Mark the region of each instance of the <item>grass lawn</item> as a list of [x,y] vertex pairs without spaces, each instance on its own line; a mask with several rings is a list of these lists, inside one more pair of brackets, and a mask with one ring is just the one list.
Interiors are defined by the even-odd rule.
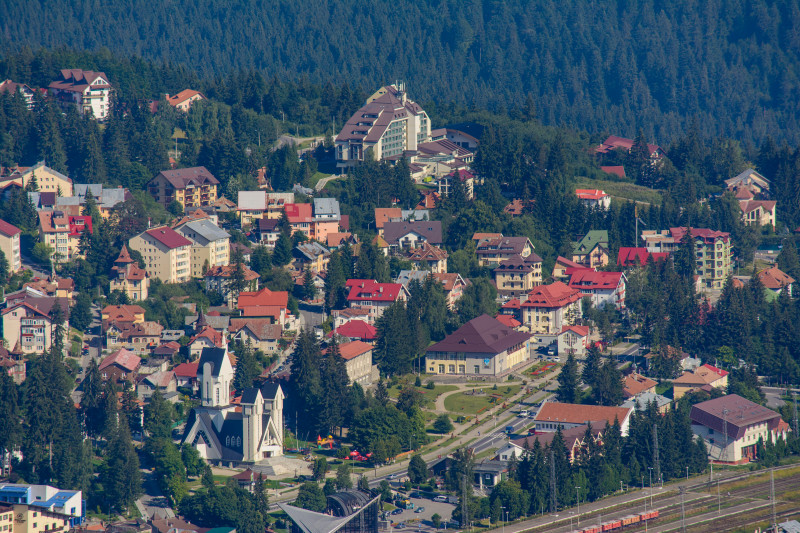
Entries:
[[[482,390],[485,394],[474,395],[467,393],[454,394],[447,397],[444,403],[445,409],[456,414],[476,414],[480,411],[502,402],[506,400],[520,391],[522,385],[504,385],[495,390],[490,387],[475,390]],[[495,394],[500,396],[496,402],[492,402]]]
[[613,197],[627,199],[654,205],[661,205],[662,197],[659,191],[630,183],[611,181],[583,179],[579,179],[579,181],[574,185],[578,188],[596,188],[601,189]]
[[[422,394],[426,405],[432,407],[439,396],[444,393],[459,389],[454,385],[435,385],[434,389],[428,389],[424,386],[420,387],[415,387],[416,390]],[[398,398],[401,388],[393,387],[388,390],[389,397]]]
[[670,382],[663,382],[656,385],[656,394],[663,395],[668,391],[672,390],[672,383]]

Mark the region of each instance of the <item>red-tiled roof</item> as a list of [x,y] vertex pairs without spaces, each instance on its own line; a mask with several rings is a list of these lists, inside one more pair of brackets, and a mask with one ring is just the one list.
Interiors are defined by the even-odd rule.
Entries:
[[387,302],[396,301],[401,293],[404,289],[402,284],[394,283],[379,283],[375,280],[355,279],[351,279],[346,281],[346,286],[350,289],[347,298],[348,301],[382,301]]
[[644,376],[635,373],[625,376],[623,383],[623,391],[626,398],[629,398],[637,395],[644,391],[654,388],[657,384],[657,382]]
[[566,331],[571,331],[577,334],[582,337],[588,336],[589,332],[589,326],[573,325],[567,325],[562,327],[561,334],[568,332]]
[[116,365],[130,372],[136,371],[142,359],[129,350],[122,348],[103,359],[99,366],[99,370],[102,370],[112,365]]
[[427,348],[426,352],[469,352],[474,353],[497,354],[513,347],[524,344],[531,338],[530,334],[516,331],[498,320],[484,314],[467,323],[443,340]]
[[203,329],[191,338],[189,344],[193,343],[200,338],[206,338],[216,346],[220,348],[224,346],[223,338],[223,334],[210,326],[205,326]]
[[[230,265],[220,265],[209,268],[206,272],[205,277],[215,277],[230,278],[236,269],[235,263]],[[244,264],[242,266],[245,281],[251,281],[259,278],[259,274],[252,270]]]
[[204,100],[206,98],[198,91],[189,89],[185,89],[174,95],[167,98],[168,103],[173,106],[177,106],[185,101],[190,99],[199,94]]
[[245,307],[256,306],[277,306],[285,308],[288,304],[288,292],[284,291],[271,291],[265,287],[256,292],[242,291],[239,295],[237,308],[241,309]]
[[145,231],[145,233],[160,242],[169,249],[174,249],[185,246],[191,246],[192,242],[181,235],[168,226],[164,226],[160,227],[154,228]]
[[586,267],[579,263],[573,261],[562,256],[558,256],[556,260],[556,265],[564,266],[570,268],[576,268],[581,269]]
[[358,340],[344,343],[339,346],[339,351],[342,358],[346,360],[350,360],[366,353],[374,349],[374,346],[365,342]]
[[626,178],[626,174],[623,166],[601,166],[601,170],[604,172],[615,175],[621,178]]
[[402,212],[401,208],[375,208],[375,224],[377,229],[382,229],[385,223],[390,221],[394,219],[402,219]]
[[572,274],[569,283],[569,287],[583,291],[605,290],[609,290],[617,288],[621,282],[622,276],[621,272],[596,271],[587,268],[575,270]]
[[562,422],[566,424],[584,424],[588,422],[592,422],[594,427],[596,421],[608,421],[609,424],[613,424],[616,418],[621,424],[629,414],[632,408],[622,407],[587,405],[581,404],[571,404],[555,402],[545,402],[535,417],[535,421]]
[[243,329],[247,329],[260,341],[266,341],[279,339],[283,333],[280,325],[273,323],[270,319],[256,318],[231,318],[229,330],[232,333],[236,333]]
[[586,200],[599,200],[609,196],[606,192],[598,189],[576,189],[576,194],[579,199]]
[[787,287],[796,281],[793,278],[779,269],[775,265],[773,267],[760,271],[757,275],[764,287],[773,290],[778,290]]
[[526,301],[520,305],[523,307],[560,308],[573,303],[581,299],[582,295],[580,291],[570,287],[559,280],[549,285],[541,285],[535,288],[529,293]]
[[362,320],[356,320],[350,320],[341,326],[335,329],[329,336],[330,336],[334,333],[343,337],[354,338],[371,341],[377,339],[377,329],[373,326]]
[[142,315],[146,312],[141,306],[135,305],[109,305],[101,310],[102,315],[107,315],[107,321],[115,321],[132,322],[136,319],[136,315]]
[[21,233],[21,230],[15,226],[1,219],[0,220],[0,233],[8,237],[11,237],[17,234]]
[[498,314],[495,317],[496,320],[508,327],[513,329],[519,327],[522,323],[517,320],[509,315]]
[[[691,237],[695,239],[702,239],[707,244],[712,243],[717,239],[721,239],[725,242],[730,241],[730,233],[726,232],[712,230],[705,228],[691,228]],[[687,227],[674,227],[669,230],[675,242],[680,242],[687,231]]]
[[311,204],[300,204],[292,203],[285,205],[285,210],[289,224],[304,223],[308,223],[312,222],[312,208]]
[[620,247],[618,252],[617,265],[622,267],[627,266],[634,266],[637,262],[641,265],[645,265],[650,255],[656,261],[665,260],[668,255],[668,252],[661,252],[649,253],[645,247]]

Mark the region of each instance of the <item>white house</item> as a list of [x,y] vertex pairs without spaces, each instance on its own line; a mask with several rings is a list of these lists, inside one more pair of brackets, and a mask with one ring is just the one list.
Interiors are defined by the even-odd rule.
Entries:
[[61,69],[61,79],[51,82],[48,87],[48,94],[56,100],[63,109],[72,106],[76,108],[79,114],[87,114],[102,122],[108,117],[110,110],[110,100],[111,86],[104,72],[85,71],[80,69]]
[[567,355],[571,353],[576,357],[580,358],[585,356],[588,345],[589,331],[589,327],[576,325],[564,325],[557,338],[558,354]]

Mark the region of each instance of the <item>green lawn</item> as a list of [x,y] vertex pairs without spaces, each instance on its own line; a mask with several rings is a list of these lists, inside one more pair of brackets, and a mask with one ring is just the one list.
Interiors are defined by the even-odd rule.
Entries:
[[[428,389],[424,386],[414,388],[423,395],[425,405],[432,408],[436,400],[441,394],[455,390],[459,387],[452,385],[435,385],[434,389]],[[399,395],[401,388],[393,387],[388,390],[389,396],[396,399]]]
[[601,189],[613,197],[622,198],[655,205],[660,205],[662,201],[662,197],[659,191],[630,183],[612,181],[596,180],[581,178],[575,185],[576,188],[582,188]]
[[333,174],[329,174],[317,171],[311,176],[309,185],[308,186],[313,189],[316,185],[319,180],[328,177],[332,175]]
[[[447,410],[455,414],[475,414],[498,403],[502,403],[520,391],[522,385],[504,385],[495,390],[491,387],[487,387],[474,390],[481,390],[486,394],[473,395],[468,392],[450,395],[445,400],[444,405]],[[496,403],[491,402],[495,394],[500,396]]]
[[672,383],[670,382],[663,382],[656,385],[656,394],[663,395],[672,388]]

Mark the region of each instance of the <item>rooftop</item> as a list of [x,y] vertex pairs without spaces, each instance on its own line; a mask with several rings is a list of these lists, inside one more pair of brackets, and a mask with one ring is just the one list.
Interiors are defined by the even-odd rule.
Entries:
[[613,424],[616,418],[620,424],[629,416],[631,408],[621,407],[558,403],[560,402],[545,402],[535,417],[535,421],[562,422],[568,424],[585,424],[589,422],[594,424],[599,421],[606,422]]
[[484,314],[471,320],[443,340],[428,347],[426,351],[431,352],[469,352],[474,353],[497,354],[511,348],[525,343],[531,338],[530,334],[519,332],[500,321],[488,315]]

